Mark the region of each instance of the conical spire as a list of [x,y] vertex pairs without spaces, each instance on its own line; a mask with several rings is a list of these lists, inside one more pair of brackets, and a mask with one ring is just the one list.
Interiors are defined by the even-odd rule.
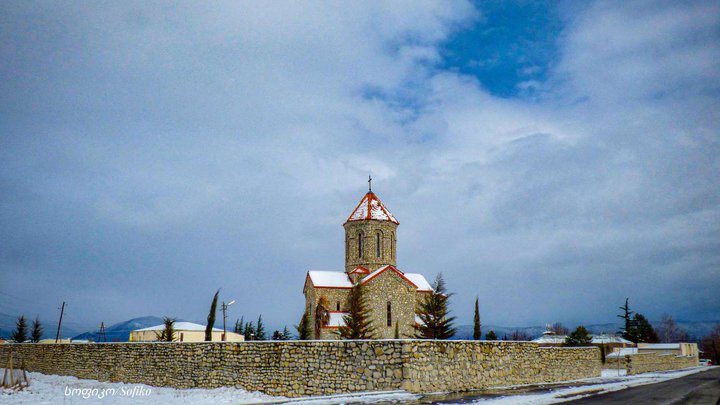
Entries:
[[369,220],[389,221],[399,225],[399,223],[395,218],[372,191],[368,191],[353,212],[351,213],[346,222]]

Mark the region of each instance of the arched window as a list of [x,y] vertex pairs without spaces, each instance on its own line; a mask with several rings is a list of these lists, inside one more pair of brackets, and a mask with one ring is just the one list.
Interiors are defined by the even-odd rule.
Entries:
[[390,327],[392,326],[392,309],[391,302],[387,302],[387,326]]
[[390,247],[389,245],[390,251],[390,258],[393,259],[394,257],[394,246],[395,242],[394,233],[391,233],[390,236]]
[[381,239],[382,241],[381,235],[382,234],[378,233],[376,235],[376,254],[379,259],[381,256]]
[[363,257],[363,235],[364,234],[360,233],[358,235],[358,257],[361,258]]

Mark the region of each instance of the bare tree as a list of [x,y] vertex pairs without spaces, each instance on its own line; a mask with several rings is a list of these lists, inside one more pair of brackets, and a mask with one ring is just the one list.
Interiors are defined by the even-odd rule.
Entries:
[[677,325],[677,324],[670,314],[663,314],[658,328],[657,333],[661,342],[666,343],[673,343],[680,342],[688,340],[688,335],[686,331]]
[[708,335],[702,339],[701,346],[705,357],[712,360],[714,364],[720,364],[720,323],[716,324]]
[[555,322],[550,328],[550,331],[556,334],[557,335],[568,335],[569,333],[569,329],[559,322]]
[[520,330],[514,330],[511,334],[510,336],[510,340],[515,341],[528,341],[532,340],[532,338],[527,332]]

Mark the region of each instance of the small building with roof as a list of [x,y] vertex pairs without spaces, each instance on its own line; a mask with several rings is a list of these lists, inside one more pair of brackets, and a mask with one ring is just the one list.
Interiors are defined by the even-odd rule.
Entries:
[[[201,342],[205,340],[205,334],[206,326],[190,322],[177,322],[174,324],[175,338],[177,342]],[[165,328],[165,324],[161,324],[131,331],[129,337],[129,342],[150,342],[159,340],[158,336]],[[243,335],[232,332],[228,332],[223,340],[223,329],[212,328],[212,341],[222,341],[239,342],[245,340]]]
[[312,270],[307,272],[303,289],[305,297],[305,310],[313,324],[314,339],[338,339],[337,330],[345,326],[344,316],[348,314],[351,290],[354,286],[361,285],[367,298],[370,318],[375,331],[375,338],[393,338],[396,326],[401,337],[413,336],[418,319],[416,310],[426,294],[434,291],[423,274],[406,272],[397,267],[397,239],[396,234],[399,222],[370,188],[343,224],[345,232],[345,271],[328,271]]
[[638,343],[637,345],[638,353],[647,353],[672,354],[686,356],[698,356],[699,354],[697,343]]

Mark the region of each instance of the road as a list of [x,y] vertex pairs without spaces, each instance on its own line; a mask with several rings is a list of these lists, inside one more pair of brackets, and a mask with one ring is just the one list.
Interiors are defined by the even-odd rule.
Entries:
[[715,405],[720,404],[720,367],[712,367],[710,370],[663,382],[634,387],[619,391],[588,397],[566,403],[579,405],[590,404],[624,404],[643,405],[670,404]]

